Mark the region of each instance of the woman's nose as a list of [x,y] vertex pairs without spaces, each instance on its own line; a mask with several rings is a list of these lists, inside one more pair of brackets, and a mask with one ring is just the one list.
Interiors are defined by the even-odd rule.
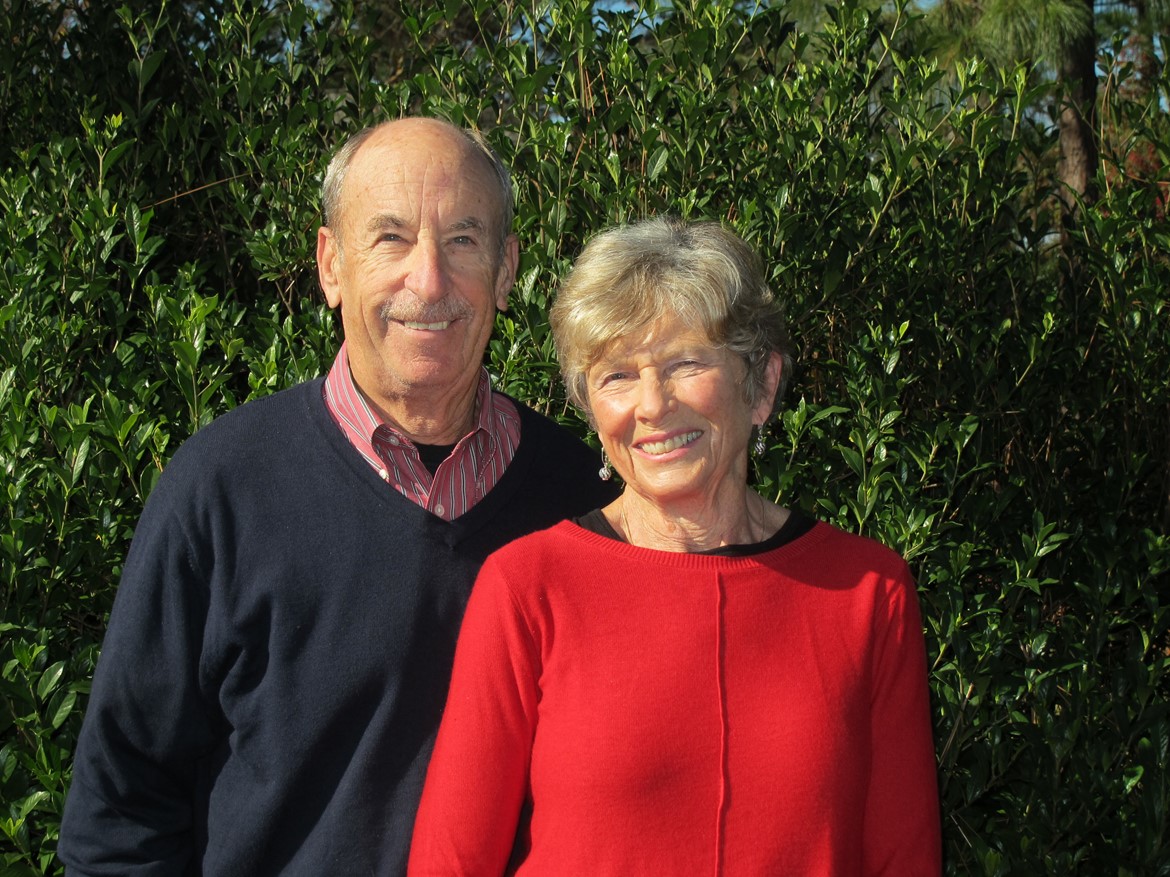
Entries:
[[672,398],[665,382],[656,376],[642,378],[639,382],[639,413],[644,419],[652,421],[658,419],[670,410]]

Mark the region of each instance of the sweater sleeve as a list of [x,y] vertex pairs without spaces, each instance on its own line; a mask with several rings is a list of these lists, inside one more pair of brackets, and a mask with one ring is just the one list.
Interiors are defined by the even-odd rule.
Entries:
[[894,579],[884,607],[875,620],[876,628],[872,671],[874,675],[871,713],[872,759],[864,832],[864,874],[879,877],[938,877],[941,871],[941,829],[938,803],[937,774],[931,726],[923,629],[914,582],[903,562],[901,573]]
[[214,725],[199,689],[198,669],[207,611],[206,587],[194,569],[188,543],[175,517],[167,511],[165,502],[152,496],[136,531],[115,600],[78,745],[60,834],[59,855],[69,875],[120,875],[128,877],[187,874],[195,867],[194,786],[198,759],[206,756],[215,744]]
[[507,585],[501,566],[493,555],[482,569],[471,594],[459,636],[449,693],[414,828],[408,875],[503,875],[513,849],[521,809],[527,795],[529,766],[536,725],[540,658],[531,630]]

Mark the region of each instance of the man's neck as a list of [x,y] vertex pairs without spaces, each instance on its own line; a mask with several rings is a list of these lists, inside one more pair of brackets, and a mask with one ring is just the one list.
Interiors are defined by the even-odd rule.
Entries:
[[360,391],[374,413],[387,424],[417,444],[438,445],[453,445],[473,430],[478,417],[477,402],[479,375],[477,371],[474,381],[467,387],[444,394],[436,394],[421,398],[416,393],[382,400],[381,404],[371,398],[359,387]]

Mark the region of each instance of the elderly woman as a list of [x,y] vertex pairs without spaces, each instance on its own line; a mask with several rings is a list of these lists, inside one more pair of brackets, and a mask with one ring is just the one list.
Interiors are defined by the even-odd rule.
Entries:
[[772,412],[792,363],[782,313],[752,249],[718,225],[659,218],[605,232],[587,245],[559,294],[551,320],[569,395],[587,415],[625,488],[619,500],[582,518],[518,540],[488,558],[473,591],[460,635],[450,692],[415,827],[411,875],[937,875],[940,870],[940,832],[922,631],[914,584],[904,560],[888,549],[767,501],[748,487],[748,445]]

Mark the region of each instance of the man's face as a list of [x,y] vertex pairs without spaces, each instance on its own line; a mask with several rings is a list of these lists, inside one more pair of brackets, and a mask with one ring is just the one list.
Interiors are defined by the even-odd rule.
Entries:
[[330,307],[341,306],[350,365],[356,385],[382,414],[429,405],[455,410],[472,396],[497,308],[505,310],[518,259],[516,238],[509,236],[501,254],[500,207],[497,184],[486,159],[454,131],[433,120],[410,119],[383,126],[361,145],[343,179],[339,216],[318,234],[318,262],[322,286]]

